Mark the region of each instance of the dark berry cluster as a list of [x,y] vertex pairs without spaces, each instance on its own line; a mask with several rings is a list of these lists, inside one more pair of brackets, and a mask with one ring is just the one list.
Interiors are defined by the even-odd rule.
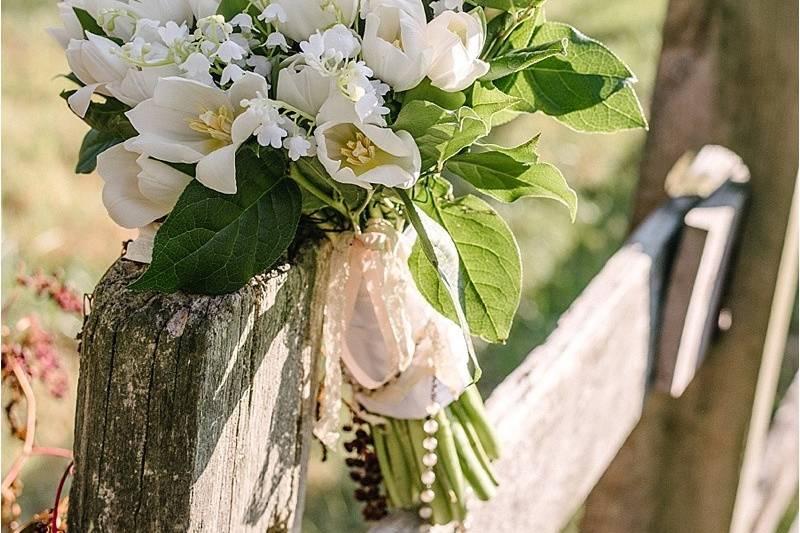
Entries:
[[365,520],[378,521],[387,515],[387,500],[381,489],[383,479],[370,432],[369,425],[362,419],[356,416],[353,420],[353,426],[347,425],[343,427],[343,431],[351,435],[352,439],[345,442],[344,447],[349,456],[344,460],[350,471],[350,478],[359,485],[354,492],[356,500],[365,504],[361,512]]

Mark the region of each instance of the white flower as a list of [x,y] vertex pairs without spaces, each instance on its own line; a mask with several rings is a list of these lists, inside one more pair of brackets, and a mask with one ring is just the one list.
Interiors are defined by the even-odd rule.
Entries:
[[260,145],[281,148],[283,144],[283,138],[288,135],[286,128],[290,121],[285,117],[281,115],[279,110],[273,102],[261,94],[254,98],[242,101],[241,105],[247,110],[239,116],[234,123],[234,127],[238,127],[241,131],[248,131],[255,136]]
[[124,103],[132,107],[152,97],[158,80],[165,77],[176,76],[181,73],[179,68],[173,64],[161,67],[147,67],[140,70],[136,69],[129,69],[122,80],[110,83],[106,87],[107,91],[114,97]]
[[233,26],[237,26],[243,29],[247,30],[252,29],[253,25],[252,17],[245,13],[239,13],[230,20],[230,24]]
[[285,23],[287,20],[287,14],[281,5],[277,4],[268,4],[258,16],[258,19],[268,23],[275,22]]
[[274,22],[278,30],[291,39],[297,42],[301,42],[319,30],[323,30],[335,24],[342,24],[349,27],[353,24],[358,11],[359,0],[273,0],[270,5],[282,7],[286,17],[286,22],[278,20]]
[[109,39],[91,34],[87,34],[88,40],[71,40],[66,50],[66,57],[71,70],[85,85],[76,91],[68,100],[71,109],[80,116],[84,116],[90,103],[92,94],[96,91],[102,94],[109,94],[106,88],[107,84],[121,81],[127,74],[129,67],[119,56],[119,46]]
[[79,40],[84,40],[84,32],[73,8],[78,7],[74,1],[66,1],[57,3],[58,13],[63,27],[59,28],[48,28],[47,31],[65,50],[72,39]]
[[231,63],[224,68],[222,72],[220,81],[221,85],[225,85],[232,81],[237,81],[244,76],[245,72],[242,68],[235,64]]
[[194,14],[190,2],[183,0],[130,0],[129,5],[131,11],[135,14],[137,18],[144,18],[158,21],[163,24],[165,24],[170,21],[178,25],[185,24],[191,24],[194,19]]
[[213,78],[209,71],[211,67],[211,61],[203,53],[195,52],[188,56],[188,57],[180,66],[186,78],[210,86],[214,85]]
[[265,46],[269,47],[273,47],[278,46],[284,51],[288,51],[288,44],[284,36],[279,32],[271,32],[267,37],[265,42]]
[[196,19],[201,19],[215,14],[217,11],[221,0],[186,0],[190,7]]
[[121,226],[128,228],[140,228],[157,220],[171,212],[175,204],[192,177],[164,163],[126,149],[123,144],[118,144],[101,153],[97,159],[97,171],[104,181],[103,194],[103,202],[111,218]]
[[349,29],[340,24],[321,33],[317,32],[311,35],[308,40],[300,43],[301,57],[307,65],[317,69],[320,73],[331,76],[339,73],[348,64],[349,60],[355,58],[361,49],[357,36]]
[[289,157],[292,161],[296,161],[302,157],[307,157],[315,155],[316,151],[315,141],[313,137],[308,137],[307,132],[296,124],[292,124],[292,133],[283,142],[283,147],[287,149]]
[[483,26],[474,16],[461,12],[445,11],[430,22],[427,27],[428,43],[433,49],[433,56],[428,73],[432,85],[448,92],[456,92],[467,88],[488,71],[489,64],[479,59],[484,45],[485,37]]
[[287,103],[310,116],[316,116],[320,109],[331,93],[331,80],[315,69],[307,65],[300,65],[296,64],[287,66],[279,71],[276,91],[277,99]]
[[[431,54],[426,44],[426,25],[423,10],[421,20],[399,6],[406,2],[395,5],[390,1],[372,8],[367,14],[363,42],[363,57],[376,76],[390,85],[397,91],[405,91],[418,85],[427,74]],[[418,2],[420,11],[423,5]]]
[[430,5],[433,11],[435,17],[446,11],[454,11],[459,12],[463,10],[463,0],[438,0],[431,2]]
[[252,73],[247,73],[226,91],[190,80],[174,77],[159,80],[152,98],[143,102],[126,113],[139,135],[125,142],[126,147],[163,161],[185,163],[197,163],[196,179],[206,186],[219,192],[231,194],[236,192],[235,154],[238,148],[253,132],[246,124],[236,125],[236,118],[244,112],[241,102],[267,93],[268,87],[265,78]]
[[363,122],[356,114],[353,104],[338,94],[334,94],[323,106],[318,116],[318,125],[315,131],[318,158],[332,178],[339,182],[353,184],[369,189],[374,184],[381,184],[391,187],[410,188],[420,176],[421,159],[419,150],[410,134],[405,131],[394,132],[390,129]]
[[234,60],[241,60],[247,52],[244,48],[232,40],[229,39],[220,44],[214,55],[227,64],[232,62]]

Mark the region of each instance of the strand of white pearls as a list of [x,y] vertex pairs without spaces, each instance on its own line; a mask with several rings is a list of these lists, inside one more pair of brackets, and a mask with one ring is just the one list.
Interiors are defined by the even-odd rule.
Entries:
[[[439,460],[436,451],[439,442],[435,436],[440,424],[433,418],[441,411],[441,407],[437,402],[433,402],[426,408],[427,416],[423,425],[423,430],[426,435],[422,443],[425,453],[422,458],[422,462],[425,469],[421,472],[420,480],[424,487],[420,494],[420,499],[421,505],[419,509],[419,515],[422,520],[431,520],[433,513],[430,503],[435,499],[435,493],[433,489],[433,485],[437,479],[433,469]],[[429,531],[430,526],[426,524],[421,527],[420,531]]]

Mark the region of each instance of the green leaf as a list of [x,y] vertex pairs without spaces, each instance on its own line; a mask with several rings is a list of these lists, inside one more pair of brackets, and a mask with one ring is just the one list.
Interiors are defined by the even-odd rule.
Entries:
[[[100,103],[96,102],[91,102],[85,115],[82,120],[94,129],[106,133],[116,136],[123,139],[127,139],[137,135],[137,132],[124,113],[131,108],[116,99],[109,97],[105,97],[105,102]],[[74,89],[67,91],[63,91],[59,94],[64,100],[68,100],[70,96],[76,92]]]
[[490,70],[480,79],[483,81],[492,81],[515,73],[529,68],[535,64],[548,58],[566,53],[568,42],[569,41],[565,38],[537,47],[520,50],[509,53],[494,59],[490,63]]
[[471,108],[483,121],[491,127],[499,125],[508,121],[517,116],[519,112],[527,109],[527,105],[525,101],[519,97],[511,96],[495,88],[490,82],[479,83],[473,84],[471,101],[472,103]]
[[488,134],[490,128],[473,109],[462,107],[455,111],[450,111],[430,102],[422,101],[413,101],[403,107],[393,127],[395,131],[402,130],[409,132],[415,140],[421,152],[423,170],[435,167],[440,168],[447,159],[472,144],[478,139]]
[[[486,202],[474,196],[467,196],[454,200],[446,200],[437,195],[427,194],[424,202],[417,201],[419,206],[449,234],[458,252],[459,259],[457,288],[462,306],[471,332],[490,342],[503,342],[508,336],[521,295],[521,261],[518,246],[508,226]],[[446,286],[441,281],[438,273],[425,256],[418,242],[413,249],[408,263],[418,288],[430,303],[441,313],[455,321],[457,316]]]
[[242,148],[237,155],[237,194],[227,195],[206,188],[196,181],[191,182],[156,235],[152,262],[147,271],[131,285],[132,289],[171,292],[179,290],[196,293],[219,294],[235,291],[244,285],[254,276],[271,267],[286,250],[295,237],[301,211],[301,195],[297,186],[292,180],[285,178],[287,163],[285,155],[278,150],[262,150],[260,160],[250,148]]
[[237,14],[246,12],[246,11],[250,4],[250,0],[222,0],[219,5],[216,14],[223,15],[226,21],[230,21]]
[[499,10],[512,12],[519,11],[529,8],[535,7],[543,4],[545,0],[474,0],[473,4],[487,8],[494,8]]
[[530,106],[529,111],[541,111],[577,130],[591,132],[608,132],[647,126],[641,107],[631,85],[635,80],[629,68],[607,48],[597,41],[589,38],[566,24],[547,22],[538,27],[530,45],[537,46],[560,39],[567,39],[569,43],[567,56],[552,56],[540,61],[523,71],[494,81],[495,86],[510,95],[522,98]]
[[406,105],[413,101],[425,101],[433,103],[445,109],[454,110],[464,105],[467,96],[462,92],[447,92],[433,86],[427,77],[422,82],[415,87],[403,93],[403,103]]
[[90,129],[85,136],[80,147],[78,160],[75,171],[80,174],[89,174],[95,170],[97,162],[97,156],[109,148],[125,140],[110,133],[99,131],[94,129]]
[[463,153],[448,161],[445,168],[469,182],[480,191],[502,202],[512,202],[525,197],[549,198],[560,202],[568,208],[572,219],[574,220],[577,208],[577,195],[569,186],[560,171],[552,165],[545,163],[524,164],[514,160],[511,156],[498,152]]
[[487,151],[503,153],[513,158],[515,161],[528,164],[538,163],[539,158],[536,150],[540,137],[540,133],[530,139],[516,146],[508,147],[495,144],[478,141],[473,148],[477,153],[487,152]]
[[73,10],[84,32],[85,33],[89,33],[100,36],[108,37],[106,33],[99,25],[89,12],[81,8],[73,6]]

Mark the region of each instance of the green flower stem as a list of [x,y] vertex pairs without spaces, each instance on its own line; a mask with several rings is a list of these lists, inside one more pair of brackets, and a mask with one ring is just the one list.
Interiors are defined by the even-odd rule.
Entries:
[[413,469],[408,463],[403,452],[401,443],[397,432],[390,423],[386,428],[386,437],[385,441],[388,454],[388,460],[391,466],[390,469],[395,476],[395,482],[397,489],[399,501],[398,507],[405,508],[411,507],[414,503],[413,496]]
[[296,164],[291,164],[289,172],[290,177],[299,185],[321,201],[349,219],[352,217],[347,207],[342,202],[335,200],[307,178],[300,170]]
[[499,458],[500,454],[499,444],[492,428],[488,421],[482,399],[479,392],[475,386],[469,386],[457,401],[457,402],[468,415],[475,429],[483,447],[491,460],[495,460]]
[[385,486],[391,503],[395,506],[401,506],[400,496],[395,481],[398,477],[396,476],[394,471],[391,467],[387,452],[385,437],[385,430],[379,426],[372,426],[372,436],[376,453],[381,469],[383,480]]
[[390,419],[393,431],[397,437],[401,453],[407,466],[410,477],[409,487],[411,488],[409,496],[410,507],[418,502],[421,471],[417,463],[413,449],[413,446],[408,433],[407,428],[403,420],[394,419]]
[[495,487],[479,460],[475,454],[463,428],[458,420],[452,415],[450,421],[454,439],[459,455],[459,461],[465,477],[472,487],[477,497],[481,500],[485,501],[491,498],[495,491]]
[[468,416],[457,402],[451,403],[452,412],[459,421],[476,456],[483,467],[487,475],[495,485],[499,484],[492,470],[489,457],[483,447]]
[[435,418],[439,424],[439,429],[436,436],[438,441],[438,446],[436,451],[439,458],[439,462],[449,479],[456,497],[459,502],[465,502],[464,485],[464,476],[458,461],[458,452],[453,437],[452,431],[449,420],[441,410]]

